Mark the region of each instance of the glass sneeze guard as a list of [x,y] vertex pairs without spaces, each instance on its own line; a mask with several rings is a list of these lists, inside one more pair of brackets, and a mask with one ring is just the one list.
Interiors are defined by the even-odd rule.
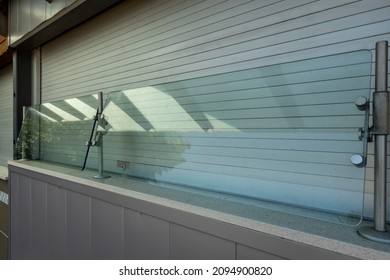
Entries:
[[[361,221],[364,194],[365,168],[352,165],[350,156],[364,154],[366,143],[358,139],[358,129],[365,127],[366,113],[357,109],[354,102],[359,97],[370,98],[371,52],[359,51],[215,75],[115,92],[107,94],[103,113],[107,123],[104,139],[104,165],[106,171],[163,183],[183,186],[254,199],[263,207],[340,223],[355,225]],[[81,167],[83,163],[86,149],[85,143],[89,138],[97,105],[97,94],[33,106],[28,110],[16,149],[19,158],[28,158],[68,164]],[[92,148],[87,164],[87,168],[97,168],[97,150]]]

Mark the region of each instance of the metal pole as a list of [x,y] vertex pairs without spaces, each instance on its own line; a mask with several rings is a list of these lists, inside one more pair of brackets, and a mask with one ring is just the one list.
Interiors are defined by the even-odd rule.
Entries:
[[[104,135],[103,131],[97,131],[97,139],[96,144],[98,147],[98,174],[92,178],[99,179],[109,178],[111,176],[105,175],[104,176],[103,159],[103,135]],[[99,91],[98,96],[98,112],[97,117],[98,115],[98,121],[97,119],[98,125],[97,130],[98,130],[100,126],[104,127],[103,106],[104,108],[103,99],[103,93]]]
[[385,232],[386,230],[386,156],[387,148],[386,150],[387,139],[386,135],[377,135],[375,138],[375,151],[374,174],[374,229],[378,231]]
[[101,134],[101,132],[98,132],[97,140],[98,156],[98,174],[93,177],[95,178],[102,178],[103,176],[103,138]]
[[373,125],[370,132],[375,135],[375,149],[374,154],[375,158],[374,165],[374,227],[365,227],[358,230],[359,234],[368,239],[383,243],[390,243],[390,232],[388,232],[386,225],[386,201],[387,197],[386,190],[387,185],[386,176],[386,171],[387,165],[386,161],[387,157],[387,134],[389,134],[389,93],[387,90],[387,81],[388,69],[387,65],[388,61],[388,41],[381,41],[376,43],[376,61],[375,84],[375,91],[373,94]]
[[387,48],[388,46],[387,41],[381,41],[376,44],[376,74],[375,78],[374,109],[375,110],[373,122],[378,134],[375,137],[375,145],[374,186],[374,213],[375,229],[379,231],[386,231],[386,175],[387,135],[389,132],[389,125],[388,121],[389,117],[389,111],[387,85]]

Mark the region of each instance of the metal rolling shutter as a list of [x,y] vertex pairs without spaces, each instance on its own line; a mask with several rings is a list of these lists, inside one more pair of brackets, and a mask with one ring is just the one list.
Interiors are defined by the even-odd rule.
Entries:
[[[321,2],[306,0],[284,1],[161,1],[146,2],[142,1],[126,1],[56,39],[42,46],[42,102],[49,102],[88,95],[101,91],[106,92],[139,88],[232,72],[317,57],[367,49],[372,52],[376,41],[388,38],[390,21],[390,6],[388,1],[379,0],[371,1],[325,1]],[[194,161],[188,166],[204,168],[219,175],[218,169],[224,168],[225,159],[221,155],[202,167]],[[368,197],[372,192],[371,165],[367,177]],[[332,167],[334,163],[330,163],[328,171],[321,180],[332,179]],[[123,155],[112,151],[111,157],[113,161]],[[200,147],[206,139],[196,137]],[[304,169],[315,167],[311,163],[306,162]],[[178,177],[186,177],[188,173],[182,170]],[[195,157],[206,159],[202,151]],[[138,155],[144,151],[141,141]],[[283,161],[274,165],[289,164]],[[272,152],[282,147],[272,147]],[[241,170],[250,170],[243,165]],[[318,181],[315,175],[312,181]]]

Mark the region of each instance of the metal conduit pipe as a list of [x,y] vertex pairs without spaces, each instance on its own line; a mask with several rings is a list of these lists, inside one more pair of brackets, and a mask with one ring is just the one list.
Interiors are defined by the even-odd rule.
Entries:
[[383,243],[390,243],[390,233],[387,229],[386,222],[386,212],[387,196],[386,191],[387,183],[386,178],[387,162],[387,136],[389,133],[389,102],[388,81],[387,77],[388,73],[388,41],[381,41],[376,43],[375,86],[375,91],[373,94],[373,124],[370,130],[370,134],[375,135],[375,149],[374,154],[375,158],[374,165],[374,227],[363,227],[358,230],[358,233],[362,236],[370,240]]

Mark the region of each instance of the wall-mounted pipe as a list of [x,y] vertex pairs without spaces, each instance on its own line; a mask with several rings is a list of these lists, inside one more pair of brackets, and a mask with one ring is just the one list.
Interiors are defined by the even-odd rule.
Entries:
[[387,229],[386,222],[386,203],[387,196],[386,191],[387,183],[386,178],[387,162],[387,136],[389,133],[389,92],[387,91],[388,83],[387,79],[388,71],[388,41],[381,41],[376,43],[375,87],[375,91],[373,94],[373,124],[370,130],[370,134],[375,135],[375,149],[374,154],[375,158],[374,165],[374,227],[364,227],[358,230],[359,234],[368,239],[379,242],[386,243],[390,243],[390,233]]

